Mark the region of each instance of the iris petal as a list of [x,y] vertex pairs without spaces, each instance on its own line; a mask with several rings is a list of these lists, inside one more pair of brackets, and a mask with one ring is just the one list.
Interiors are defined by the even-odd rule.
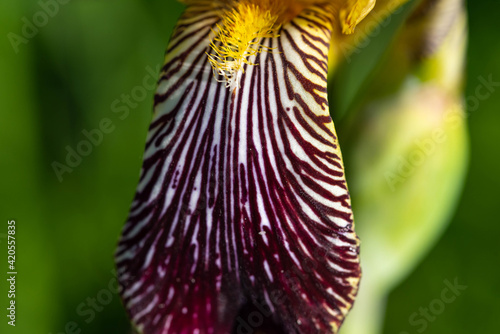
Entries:
[[[327,74],[327,58],[334,16],[330,5],[312,6],[281,27],[278,37],[263,38],[260,43],[272,50],[254,55],[242,74],[239,89],[229,89],[214,77],[207,53],[214,52],[209,44],[219,18],[207,1],[205,6],[192,4],[180,20],[170,41],[155,100],[155,109],[147,140],[143,166],[137,192],[116,253],[122,299],[133,322],[142,333],[227,333],[249,327],[256,328],[267,322],[278,325],[285,333],[321,333],[336,332],[354,300],[360,275],[357,238],[354,233],[350,200],[344,176],[343,164],[328,106],[326,86]],[[242,317],[242,311],[249,306],[258,313],[251,318]]]

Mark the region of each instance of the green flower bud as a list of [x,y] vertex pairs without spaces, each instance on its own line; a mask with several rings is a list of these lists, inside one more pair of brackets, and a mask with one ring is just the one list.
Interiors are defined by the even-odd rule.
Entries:
[[[343,143],[350,142],[343,150],[357,231],[361,241],[361,260],[363,275],[357,300],[352,312],[347,319],[342,333],[379,333],[384,313],[384,300],[393,287],[406,277],[441,235],[448,222],[457,202],[465,175],[468,158],[468,138],[465,113],[460,93],[466,40],[466,18],[460,1],[438,1],[435,7],[425,8],[429,1],[424,2],[409,19],[372,83],[375,89],[370,90],[361,110],[349,120],[349,128],[344,133],[347,138],[341,138]],[[446,18],[451,25],[437,24],[439,13],[449,13],[450,6],[455,6],[455,16]],[[411,35],[415,43],[408,42]]]

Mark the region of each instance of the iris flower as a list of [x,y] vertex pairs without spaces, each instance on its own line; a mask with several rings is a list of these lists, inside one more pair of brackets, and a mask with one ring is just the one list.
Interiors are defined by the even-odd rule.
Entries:
[[336,31],[351,32],[373,7],[375,1],[213,0],[185,0],[187,7],[177,24],[168,46],[155,98],[154,113],[147,140],[139,184],[116,254],[121,295],[132,322],[140,333],[219,334],[234,333],[336,333],[354,301],[360,277],[359,243],[354,231],[349,193],[345,181],[343,163],[327,100],[328,55],[332,36]]

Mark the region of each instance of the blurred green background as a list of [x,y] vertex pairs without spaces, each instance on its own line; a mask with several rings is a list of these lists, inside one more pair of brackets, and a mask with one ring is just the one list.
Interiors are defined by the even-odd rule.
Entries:
[[[0,92],[1,202],[0,246],[3,262],[0,272],[1,308],[6,315],[8,306],[6,277],[7,267],[6,233],[8,219],[16,219],[17,272],[16,293],[17,316],[15,329],[7,325],[7,317],[1,314],[0,333],[129,333],[129,324],[115,289],[113,252],[135,191],[147,129],[151,116],[153,88],[168,38],[183,7],[174,0],[122,1],[73,0],[62,3],[51,1],[6,0],[0,3]],[[468,114],[471,142],[471,158],[469,172],[458,208],[443,237],[411,275],[389,297],[384,332],[388,334],[417,333],[418,328],[409,323],[409,316],[441,296],[445,280],[457,280],[468,288],[426,327],[425,333],[494,333],[498,331],[500,307],[499,220],[500,159],[499,154],[500,88]],[[500,82],[499,3],[493,0],[469,2],[470,37],[468,54],[466,96],[474,96],[481,76]],[[78,146],[89,154],[73,161],[69,169],[61,170],[69,152]],[[92,132],[95,144],[85,148],[81,143]],[[58,3],[45,8],[41,3]],[[26,22],[37,23],[32,28]]]

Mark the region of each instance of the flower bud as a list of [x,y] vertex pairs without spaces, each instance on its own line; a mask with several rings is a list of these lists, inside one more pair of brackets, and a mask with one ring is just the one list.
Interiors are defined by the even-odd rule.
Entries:
[[[361,241],[361,259],[363,274],[357,301],[343,329],[345,333],[378,333],[384,313],[384,300],[391,289],[409,274],[443,232],[456,205],[464,179],[468,157],[468,139],[465,112],[460,92],[466,41],[466,19],[460,1],[441,1],[423,13],[416,12],[411,16],[372,83],[373,89],[367,92],[368,98],[359,112],[349,120],[350,126],[341,140],[351,144],[343,149],[357,232]],[[448,10],[454,5],[456,10],[448,26],[434,22],[440,17],[436,12]],[[409,36],[419,37],[408,40]]]

